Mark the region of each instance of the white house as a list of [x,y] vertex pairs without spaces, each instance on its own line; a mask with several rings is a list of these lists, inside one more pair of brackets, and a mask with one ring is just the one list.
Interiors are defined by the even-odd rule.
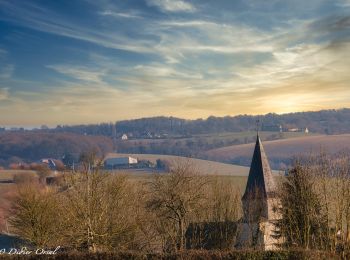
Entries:
[[123,140],[128,140],[128,136],[125,134],[123,134],[121,138]]
[[138,161],[136,158],[128,157],[110,157],[112,158],[108,158],[104,161],[105,167],[109,168],[113,168],[123,166],[127,166],[134,165],[138,163]]

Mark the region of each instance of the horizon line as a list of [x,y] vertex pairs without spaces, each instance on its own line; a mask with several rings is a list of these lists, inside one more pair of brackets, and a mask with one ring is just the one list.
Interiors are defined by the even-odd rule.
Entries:
[[333,108],[317,110],[298,111],[282,113],[270,112],[263,114],[241,114],[231,115],[219,116],[211,115],[205,118],[204,117],[192,118],[184,118],[168,115],[153,116],[143,117],[138,117],[118,120],[114,121],[112,120],[108,122],[104,121],[91,123],[86,122],[86,123],[67,124],[63,123],[59,123],[54,125],[52,124],[47,124],[43,123],[39,125],[24,125],[18,124],[0,125],[0,128],[4,128],[8,130],[15,128],[29,130],[39,129],[43,126],[47,127],[51,129],[57,128],[59,126],[69,126],[90,125],[111,124],[125,121],[140,120],[142,119],[159,118],[163,117],[168,118],[173,118],[190,121],[201,120],[206,120],[211,117],[219,118],[230,117],[249,116],[256,117],[265,116],[271,114],[278,115],[278,116],[291,114],[308,113],[328,111],[334,111],[349,110],[350,107],[344,107],[342,108]]

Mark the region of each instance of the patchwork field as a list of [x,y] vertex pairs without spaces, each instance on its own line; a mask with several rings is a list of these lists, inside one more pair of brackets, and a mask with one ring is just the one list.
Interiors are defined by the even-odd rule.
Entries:
[[[318,152],[322,149],[328,152],[333,153],[350,148],[350,134],[345,134],[343,135],[328,135],[310,136],[270,141],[265,141],[264,144],[265,151],[270,159],[279,158],[291,158],[296,155],[305,154],[312,152]],[[247,157],[251,157],[255,145],[251,142],[250,144],[238,145],[209,150],[206,153],[209,159],[221,161],[233,161],[237,158]]]

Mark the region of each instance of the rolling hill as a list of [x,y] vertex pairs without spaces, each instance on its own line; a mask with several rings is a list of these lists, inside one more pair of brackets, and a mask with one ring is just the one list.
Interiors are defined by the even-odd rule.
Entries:
[[21,132],[11,131],[0,133],[0,166],[7,166],[12,163],[31,162],[36,161],[42,158],[50,158],[61,159],[63,155],[68,153],[73,155],[77,160],[82,152],[94,150],[99,154],[103,154],[112,151],[113,147],[111,139],[104,136],[90,136],[68,133],[50,133],[34,131],[25,131]]
[[[264,147],[271,164],[274,169],[279,169],[279,163],[287,163],[295,156],[312,152],[320,152],[320,150],[325,150],[326,152],[335,153],[342,150],[350,148],[350,134],[344,134],[342,135],[329,135],[307,136],[302,137],[269,141],[264,141]],[[249,144],[230,146],[209,150],[205,153],[208,159],[218,161],[235,163],[241,165],[249,165],[251,157],[253,153],[254,143]]]
[[241,166],[223,163],[205,160],[184,157],[176,156],[165,155],[147,154],[129,154],[111,153],[106,155],[106,159],[115,156],[130,156],[136,158],[140,160],[148,160],[155,163],[157,159],[166,160],[172,163],[181,163],[188,162],[192,164],[199,173],[209,175],[232,176],[247,176],[249,172],[249,168]]

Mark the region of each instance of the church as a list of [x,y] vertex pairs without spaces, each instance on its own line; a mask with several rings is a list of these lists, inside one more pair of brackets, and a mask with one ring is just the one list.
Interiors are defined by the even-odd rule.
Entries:
[[245,248],[265,250],[279,250],[284,238],[278,237],[276,223],[281,217],[278,209],[281,205],[276,192],[277,187],[273,175],[258,132],[257,133],[256,142],[249,172],[246,188],[242,198],[243,212],[243,217],[237,222],[225,221],[227,222],[214,222],[190,223],[186,233],[186,249],[227,249],[231,248],[243,249]]
[[243,212],[243,217],[238,226],[237,244],[236,245],[237,248],[253,248],[265,250],[275,250],[279,249],[279,245],[283,242],[283,239],[277,236],[277,228],[275,224],[281,217],[278,209],[280,206],[280,200],[278,199],[275,181],[266,155],[258,132],[257,134],[256,141],[245,192],[242,198]]

